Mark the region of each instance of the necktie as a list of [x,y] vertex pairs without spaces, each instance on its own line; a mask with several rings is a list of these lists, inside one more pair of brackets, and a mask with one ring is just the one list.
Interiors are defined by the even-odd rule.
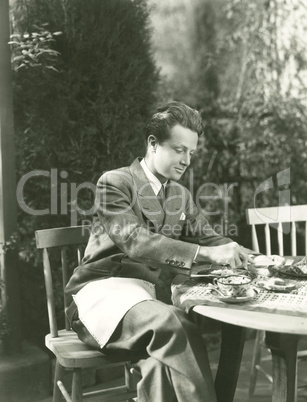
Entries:
[[159,192],[157,196],[160,203],[162,207],[163,210],[165,199],[165,190],[163,185],[162,185]]

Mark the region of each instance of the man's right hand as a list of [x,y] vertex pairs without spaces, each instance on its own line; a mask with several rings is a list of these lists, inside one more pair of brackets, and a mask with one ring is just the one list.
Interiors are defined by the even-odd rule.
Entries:
[[219,265],[230,265],[230,267],[235,268],[241,266],[246,266],[247,262],[252,262],[252,260],[247,253],[244,247],[235,242],[231,242],[223,245],[208,247],[201,246],[196,260],[198,262],[204,261],[213,263]]

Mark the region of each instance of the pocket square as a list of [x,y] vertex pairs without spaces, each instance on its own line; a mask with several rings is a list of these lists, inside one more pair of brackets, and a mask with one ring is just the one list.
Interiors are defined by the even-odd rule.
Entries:
[[182,212],[180,218],[180,220],[185,220],[186,218],[186,216],[184,212]]

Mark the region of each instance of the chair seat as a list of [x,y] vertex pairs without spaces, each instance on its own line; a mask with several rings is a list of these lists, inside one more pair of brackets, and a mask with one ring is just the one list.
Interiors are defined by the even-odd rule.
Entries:
[[[59,337],[53,337],[49,333],[45,338],[45,344],[48,349],[53,352],[61,365],[70,368],[78,368],[95,367],[106,364],[110,367],[110,364],[119,365],[119,362],[108,357],[101,352],[87,345],[80,340],[75,332],[68,330],[60,330],[58,333]],[[121,362],[122,365],[125,362]]]

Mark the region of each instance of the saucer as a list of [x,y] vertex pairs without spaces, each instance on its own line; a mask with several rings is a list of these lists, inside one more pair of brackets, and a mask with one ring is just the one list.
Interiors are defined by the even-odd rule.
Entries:
[[255,298],[255,294],[251,296],[241,296],[237,297],[231,296],[220,296],[217,298],[221,301],[228,303],[240,303],[250,301],[254,299]]
[[263,288],[270,291],[276,292],[289,293],[297,288],[296,284],[291,281],[287,280],[283,280],[276,278],[271,278],[267,280],[261,280],[256,284],[261,288]]

